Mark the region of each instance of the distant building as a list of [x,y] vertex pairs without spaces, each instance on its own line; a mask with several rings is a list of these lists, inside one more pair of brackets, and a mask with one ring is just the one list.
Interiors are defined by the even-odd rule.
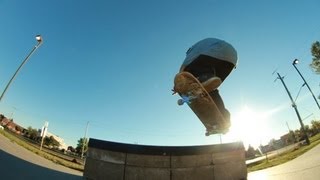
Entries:
[[[13,122],[13,119],[9,119],[7,118],[2,114],[0,114],[0,125],[6,128],[15,133],[23,135],[26,134],[28,130],[17,124]],[[68,146],[64,143],[64,139],[52,133],[48,132],[47,132],[46,136],[48,137],[53,136],[53,138],[59,142],[60,146],[57,148],[62,149],[68,150]],[[41,132],[41,128],[38,132],[38,136],[40,136]]]
[[269,145],[263,145],[265,146],[261,145],[259,147],[262,153],[264,154],[268,152],[272,151],[272,147]]
[[59,148],[59,149],[63,149],[67,150],[68,148],[69,147],[65,144],[64,139],[52,133],[48,132],[47,132],[46,136],[48,137],[52,136],[54,139],[58,141],[60,145]]
[[273,149],[274,150],[280,149],[281,148],[285,146],[285,144],[282,139],[277,139],[279,140],[271,140],[269,144]]
[[5,126],[11,121],[5,117],[2,117],[0,121],[0,124],[1,126]]
[[1,126],[5,127],[11,131],[16,133],[19,134],[23,134],[25,132],[25,128],[24,128],[21,126],[13,122],[13,119],[9,119],[5,117],[2,115],[0,115],[1,116],[0,123]]
[[260,147],[259,147],[262,153],[266,153],[272,151],[280,149],[287,145],[286,141],[285,141],[287,136],[283,136],[283,137],[277,140],[274,139],[270,140],[269,144],[267,145],[260,145]]

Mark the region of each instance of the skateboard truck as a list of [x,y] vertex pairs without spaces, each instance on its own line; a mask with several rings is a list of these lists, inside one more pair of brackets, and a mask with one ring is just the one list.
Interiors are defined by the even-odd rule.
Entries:
[[[196,96],[188,95],[181,95],[181,98],[183,99],[179,99],[177,102],[179,106],[180,104],[180,106],[184,104],[185,103],[189,104],[192,102],[190,101],[197,98]],[[176,95],[174,94],[178,93],[175,89],[174,87],[172,90],[172,95]]]
[[230,130],[228,128],[224,129],[219,128],[217,125],[215,125],[211,128],[213,129],[207,129],[205,135],[205,136],[209,136],[213,134],[224,134],[228,132]]
[[177,102],[179,106],[180,104],[180,106],[184,104],[184,103],[191,104],[191,100],[195,99],[197,97],[191,96],[182,95],[181,98],[183,99],[179,99]]

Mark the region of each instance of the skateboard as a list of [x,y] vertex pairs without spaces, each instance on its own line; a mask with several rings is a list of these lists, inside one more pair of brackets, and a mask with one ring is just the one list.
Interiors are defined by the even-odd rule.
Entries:
[[178,93],[182,99],[177,100],[178,105],[188,104],[188,105],[197,116],[206,128],[206,132],[205,135],[208,136],[212,134],[224,134],[228,132],[230,125],[230,123],[226,121],[221,113],[218,108],[216,104],[197,78],[194,77],[191,73],[187,72],[180,72],[175,76],[173,94]]

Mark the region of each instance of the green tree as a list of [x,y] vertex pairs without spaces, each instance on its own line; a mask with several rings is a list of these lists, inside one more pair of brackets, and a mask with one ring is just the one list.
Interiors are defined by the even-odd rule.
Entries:
[[4,120],[5,116],[2,114],[0,114],[0,120],[1,122],[3,118]]
[[59,147],[60,145],[60,144],[53,136],[47,137],[47,135],[44,139],[44,144],[48,146]]
[[289,134],[288,143],[290,143],[291,144],[296,142],[296,137],[294,131],[290,130]]
[[15,130],[21,132],[23,131],[23,128],[19,126],[17,126],[16,125]]
[[256,153],[256,150],[250,145],[249,145],[247,150],[246,153],[246,158],[254,158]]
[[292,144],[296,142],[296,138],[295,134],[293,130],[290,130],[288,134],[287,133],[287,137],[286,142],[283,142],[288,145],[288,144]]
[[[304,129],[307,136],[310,132],[310,128],[309,125],[304,125]],[[302,129],[303,128],[300,128],[300,132],[303,132]],[[303,133],[303,135],[304,135],[304,134]]]
[[310,130],[310,129],[309,125],[304,125],[304,128],[307,134]]
[[296,129],[295,131],[294,129],[294,135],[295,133],[296,138],[300,138],[301,134],[300,129]]
[[38,138],[38,133],[37,129],[33,129],[30,125],[27,130],[27,134],[29,135],[27,135],[30,139],[34,140],[37,140]]
[[310,66],[313,70],[315,73],[320,74],[320,42],[318,41],[317,41],[313,43],[311,47],[311,53],[313,57]]
[[312,131],[316,133],[320,132],[320,121],[318,120],[312,120],[311,123],[311,129],[314,130]]
[[84,144],[84,153],[87,152],[88,148],[88,138],[80,138],[78,141],[78,143],[76,149],[77,153],[82,154],[82,149]]
[[76,152],[76,149],[71,146],[68,146],[67,150],[69,150],[71,152]]

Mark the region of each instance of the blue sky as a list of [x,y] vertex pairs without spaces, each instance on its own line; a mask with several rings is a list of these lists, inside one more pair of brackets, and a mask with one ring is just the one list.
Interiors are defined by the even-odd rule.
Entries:
[[[232,117],[232,132],[221,137],[223,142],[242,140],[247,144],[265,143],[271,138],[277,138],[288,131],[287,122],[292,130],[298,128],[299,123],[283,86],[279,80],[274,82],[277,76],[271,74],[276,69],[282,75],[293,97],[296,97],[303,82],[291,64],[295,58],[300,60],[298,67],[316,95],[320,94],[319,85],[319,75],[314,74],[309,67],[312,58],[310,50],[312,42],[320,40],[320,24],[317,20],[320,2],[315,0],[305,1],[226,1],[211,0],[197,1],[131,1],[127,0],[89,1],[29,1],[1,0],[0,5],[0,91],[2,92],[14,72],[36,43],[34,36],[38,34],[42,35],[44,42],[22,69],[0,103],[0,111],[8,117],[13,117],[15,122],[26,127],[41,128],[45,121],[49,121],[49,131],[64,138],[67,144],[76,145],[78,139],[84,136],[86,124],[89,120],[88,137],[112,141],[156,145],[192,145],[220,143],[220,136],[216,135],[208,137],[204,136],[205,128],[193,113],[187,106],[179,107],[176,103],[178,96],[172,96],[170,91],[173,85],[173,79],[184,59],[186,50],[197,41],[209,37],[224,39],[237,48],[239,60],[238,68],[234,70],[221,87],[220,92]],[[306,87],[303,87],[297,101],[297,105],[305,124],[309,124],[311,120],[320,118],[319,110]]]

